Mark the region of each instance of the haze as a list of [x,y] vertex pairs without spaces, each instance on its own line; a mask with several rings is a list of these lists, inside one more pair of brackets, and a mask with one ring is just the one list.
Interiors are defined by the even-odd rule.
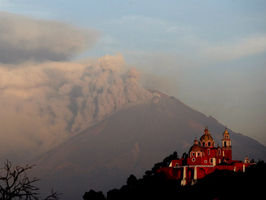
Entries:
[[[118,0],[111,1],[105,0],[90,1],[50,0],[45,1],[37,0],[0,0],[0,44],[1,80],[0,84],[1,92],[1,110],[14,108],[13,104],[18,105],[18,97],[24,100],[34,95],[41,99],[41,95],[50,95],[64,83],[66,86],[61,91],[68,95],[67,84],[77,83],[86,70],[80,60],[94,58],[87,62],[96,69],[102,61],[108,68],[115,62],[121,67],[121,77],[112,77],[118,81],[122,81],[125,87],[128,83],[122,74],[132,74],[127,76],[133,83],[138,73],[134,70],[127,71],[129,66],[134,66],[141,72],[143,85],[148,88],[157,89],[175,96],[190,106],[206,114],[214,117],[235,131],[239,132],[257,139],[265,145],[266,111],[266,2],[262,0],[246,1],[242,0],[224,1],[202,0],[204,1],[152,0],[141,1],[133,0],[128,1]],[[65,110],[51,122],[47,117],[40,117],[43,122],[37,121],[36,128],[39,124],[55,123],[59,126],[49,126],[49,130],[56,132],[62,127],[69,126],[63,123],[71,121],[73,116]],[[21,107],[16,107],[16,111],[29,112],[35,112],[41,101],[34,99],[35,104],[25,104]],[[59,109],[69,103],[61,96],[55,99],[59,106],[51,109]],[[9,116],[2,112],[1,119],[14,118],[15,114],[9,110]],[[14,132],[19,131],[18,127],[9,127],[7,131]],[[24,125],[31,119],[22,118],[18,117]],[[62,67],[62,63],[67,66],[75,64],[75,68]],[[49,68],[56,69],[57,73],[49,73]],[[82,126],[82,120],[78,122],[75,126]],[[48,136],[44,134],[41,140],[46,140]],[[28,131],[28,138],[32,136],[32,132]],[[107,53],[115,57],[106,57]],[[40,42],[39,37],[46,38]],[[10,99],[10,95],[17,96]],[[50,103],[45,101],[45,106]],[[2,124],[8,125],[6,121]]]

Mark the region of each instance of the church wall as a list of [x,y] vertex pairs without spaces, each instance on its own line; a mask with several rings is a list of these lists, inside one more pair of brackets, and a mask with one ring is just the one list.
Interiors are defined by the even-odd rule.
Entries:
[[[203,178],[207,175],[214,172],[216,170],[221,170],[240,171],[244,172],[246,168],[252,164],[246,163],[239,161],[233,161],[232,158],[231,140],[228,132],[224,132],[224,137],[222,141],[227,143],[225,145],[222,143],[222,147],[216,147],[205,145],[206,143],[204,142],[205,147],[201,146],[203,142],[201,143],[194,139],[194,145],[192,146],[187,159],[181,158],[182,159],[172,160],[172,161],[169,167],[165,167],[158,170],[159,173],[161,171],[167,174],[167,178],[171,179],[182,180],[184,175],[185,170],[186,183],[192,183],[194,176],[195,170],[194,170],[196,166],[197,170],[197,179]],[[221,164],[224,160],[227,164]],[[208,133],[207,131],[205,128],[205,134]],[[207,142],[209,140],[202,140]],[[212,144],[214,146],[214,140]]]

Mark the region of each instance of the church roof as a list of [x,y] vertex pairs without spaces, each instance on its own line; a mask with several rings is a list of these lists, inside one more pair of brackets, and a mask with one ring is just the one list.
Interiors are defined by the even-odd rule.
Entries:
[[226,135],[224,134],[229,135],[229,133],[227,129],[228,128],[226,128],[223,134]]
[[213,139],[209,131],[208,132],[208,128],[205,128],[204,133],[205,134],[201,136],[200,141],[202,142],[209,141],[213,141]]
[[213,139],[211,135],[209,134],[207,135],[202,135],[200,139],[201,142],[211,140],[209,141],[213,141]]
[[190,149],[189,153],[190,152],[193,151],[197,152],[198,151],[202,151],[202,147],[196,144],[194,144]]

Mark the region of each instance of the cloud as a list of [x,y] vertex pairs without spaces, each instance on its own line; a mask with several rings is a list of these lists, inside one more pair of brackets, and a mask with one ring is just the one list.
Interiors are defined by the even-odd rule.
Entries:
[[138,81],[138,72],[134,69],[128,69],[122,55],[113,56],[107,55],[100,58],[88,61],[78,62],[60,62],[24,63],[19,66],[13,67],[10,65],[0,65],[0,128],[1,126],[0,156],[14,148],[16,152],[25,152],[24,150],[30,150],[33,155],[46,150],[94,124],[96,122],[103,119],[112,113],[126,106],[149,100],[152,94],[143,88]]
[[248,56],[254,55],[265,52],[266,50],[266,35],[261,35],[263,36],[255,36],[241,39],[236,42],[233,42],[228,44],[214,45],[210,45],[205,48],[202,53],[203,56],[207,56],[210,60],[223,61],[237,59]]
[[82,131],[116,111],[126,106],[149,100],[152,94],[140,85],[138,79],[139,73],[134,69],[129,69],[121,54],[114,56],[108,55],[95,59],[80,61],[67,61],[72,57],[90,47],[97,41],[98,34],[96,31],[80,29],[60,22],[32,19],[21,16],[0,12],[0,110],[0,125],[1,129],[0,152],[0,157],[14,154],[22,157],[25,153],[28,159],[59,144],[68,138]]
[[36,61],[47,61],[45,60],[56,61],[67,60],[79,53],[93,46],[99,35],[95,30],[85,30],[66,24],[60,22],[32,19],[22,16],[4,12],[0,12],[0,63],[11,64],[18,63],[31,60]]

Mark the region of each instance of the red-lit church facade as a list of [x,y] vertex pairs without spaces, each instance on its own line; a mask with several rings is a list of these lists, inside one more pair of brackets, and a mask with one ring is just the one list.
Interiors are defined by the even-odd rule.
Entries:
[[209,128],[205,128],[204,133],[200,138],[200,140],[195,139],[193,144],[189,151],[187,158],[183,158],[171,161],[169,167],[164,167],[157,170],[160,172],[164,172],[169,179],[173,179],[180,180],[182,185],[190,184],[194,184],[197,180],[202,178],[216,170],[229,170],[237,172],[238,171],[245,172],[246,167],[252,165],[246,157],[244,162],[236,160],[232,160],[232,146],[230,136],[228,131],[226,128],[223,134],[222,143],[222,147],[219,146],[215,147],[215,143],[208,129]]

